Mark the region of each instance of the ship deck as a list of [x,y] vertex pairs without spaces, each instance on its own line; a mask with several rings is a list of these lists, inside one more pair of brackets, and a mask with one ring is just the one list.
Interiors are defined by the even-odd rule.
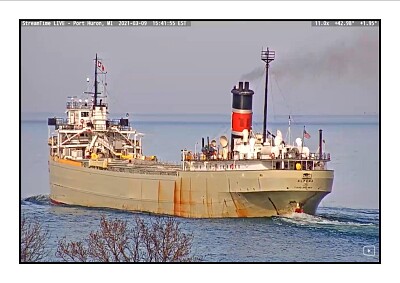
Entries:
[[[142,160],[132,160],[130,164],[128,161],[117,160],[113,160],[109,162],[106,170],[113,171],[140,174],[147,174],[170,175],[177,175],[178,170],[180,170],[181,166],[174,164],[170,163],[158,162]],[[83,160],[83,167],[89,167],[89,160]]]

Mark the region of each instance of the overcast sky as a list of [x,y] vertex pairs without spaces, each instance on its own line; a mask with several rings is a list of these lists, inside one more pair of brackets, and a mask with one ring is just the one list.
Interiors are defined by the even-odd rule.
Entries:
[[250,86],[255,92],[253,109],[256,115],[261,115],[264,92],[263,63],[260,59],[261,48],[267,46],[276,51],[276,60],[271,63],[270,80],[269,113],[276,115],[283,114],[375,114],[379,112],[379,29],[364,27],[312,27],[310,21],[264,22],[192,22],[192,27],[117,27],[107,28],[67,27],[61,28],[23,27],[21,36],[22,76],[22,112],[64,112],[67,96],[80,95],[86,90],[86,78],[93,76],[93,59],[97,51],[108,72],[108,83],[110,112],[123,113],[229,113],[231,105],[231,88],[240,80],[250,80]]

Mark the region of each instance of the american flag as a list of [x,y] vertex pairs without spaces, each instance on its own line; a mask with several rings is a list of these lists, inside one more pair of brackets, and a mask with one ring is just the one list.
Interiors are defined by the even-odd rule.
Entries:
[[103,64],[101,63],[103,62],[98,61],[97,64],[98,69],[102,71],[103,73],[105,70],[105,68]]
[[304,138],[309,139],[311,138],[310,134],[304,129]]

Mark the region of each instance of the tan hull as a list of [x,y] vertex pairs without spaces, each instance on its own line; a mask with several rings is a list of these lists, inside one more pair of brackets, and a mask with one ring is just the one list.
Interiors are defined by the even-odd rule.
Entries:
[[139,174],[135,174],[94,169],[75,166],[50,160],[49,162],[51,191],[50,198],[54,201],[67,204],[91,207],[102,207],[194,218],[249,217],[265,217],[292,212],[296,203],[304,203],[304,212],[314,214],[321,200],[331,191],[333,182],[333,171],[306,171],[284,170],[241,171],[201,172],[181,171],[178,176]]

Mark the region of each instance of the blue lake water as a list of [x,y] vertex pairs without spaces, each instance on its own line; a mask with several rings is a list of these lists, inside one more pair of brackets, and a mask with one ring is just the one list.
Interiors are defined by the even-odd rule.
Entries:
[[[331,153],[330,168],[335,170],[335,176],[333,190],[322,202],[315,216],[297,214],[290,217],[281,217],[246,219],[178,219],[183,230],[194,235],[193,252],[208,261],[217,262],[245,261],[260,262],[337,262],[378,262],[380,242],[379,195],[379,122],[377,116],[293,116],[292,121],[292,140],[302,136],[303,124],[312,137],[305,142],[312,152],[318,149],[318,129],[323,129],[326,151]],[[51,237],[48,243],[50,254],[49,261],[55,261],[54,253],[59,239],[65,236],[72,241],[84,238],[90,231],[98,228],[101,215],[129,221],[133,213],[110,210],[60,206],[51,205],[48,200],[49,184],[47,161],[48,152],[47,143],[48,128],[45,117],[22,117],[21,126],[21,212],[27,217],[39,220],[50,233]],[[194,150],[196,143],[201,144],[201,137],[217,138],[221,135],[229,136],[230,116],[218,115],[139,115],[130,118],[138,130],[146,134],[144,141],[144,154],[155,155],[161,160],[166,161],[179,162],[181,149],[185,148]],[[285,138],[287,130],[287,117],[272,118],[268,129],[273,132],[280,128]],[[363,247],[373,245],[376,256],[367,256],[363,254]],[[263,124],[254,119],[253,128],[261,130]],[[156,216],[144,214],[143,217],[151,218]]]

